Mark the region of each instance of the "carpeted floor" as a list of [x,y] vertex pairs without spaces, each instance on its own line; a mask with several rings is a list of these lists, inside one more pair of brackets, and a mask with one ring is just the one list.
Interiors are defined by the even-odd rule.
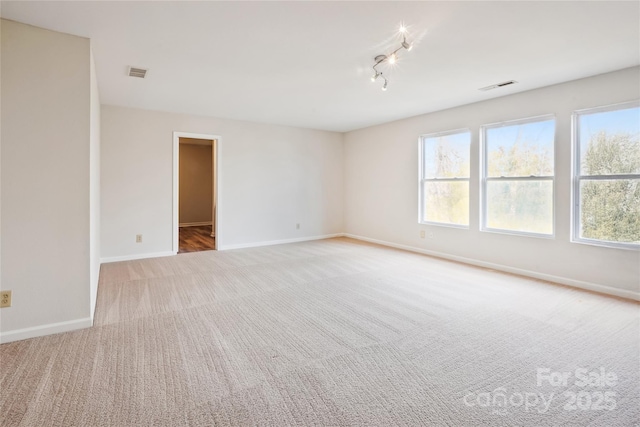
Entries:
[[[102,268],[94,328],[0,345],[1,426],[542,426],[635,426],[640,421],[640,317],[637,303],[345,239],[335,239],[260,248],[187,254],[174,257],[106,264]],[[591,373],[592,384],[583,385],[583,372]]]

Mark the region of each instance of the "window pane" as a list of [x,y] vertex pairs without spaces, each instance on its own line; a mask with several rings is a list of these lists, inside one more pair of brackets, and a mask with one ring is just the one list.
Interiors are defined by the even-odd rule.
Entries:
[[640,243],[640,179],[632,180],[601,180],[597,181],[583,180],[580,188],[581,228],[580,237],[616,242]]
[[491,177],[540,176],[552,176],[554,172],[554,147],[555,119],[486,129],[487,176]]
[[603,175],[640,173],[640,144],[639,140],[640,126],[640,107],[612,111],[579,115],[580,152],[580,174],[585,175]]
[[462,182],[425,182],[423,187],[424,195],[423,199],[424,203],[424,221],[463,225],[469,225],[469,184],[466,180]]
[[487,217],[486,224],[488,228],[545,234],[553,234],[553,181],[488,181],[487,186]]
[[424,178],[450,178],[454,177],[463,178],[468,178],[470,175],[470,132],[463,132],[454,134],[434,137],[425,137],[423,145]]

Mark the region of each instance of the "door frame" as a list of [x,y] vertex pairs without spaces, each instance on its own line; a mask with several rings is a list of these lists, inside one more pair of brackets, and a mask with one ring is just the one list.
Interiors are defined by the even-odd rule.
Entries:
[[212,223],[214,227],[212,231],[215,231],[214,249],[217,250],[220,245],[220,234],[219,226],[220,206],[219,202],[220,198],[220,175],[219,171],[220,157],[221,136],[218,135],[173,131],[173,168],[172,213],[172,235],[173,239],[172,250],[175,255],[179,250],[179,150],[180,138],[189,138],[209,140],[213,141],[212,145],[213,183],[213,213]]

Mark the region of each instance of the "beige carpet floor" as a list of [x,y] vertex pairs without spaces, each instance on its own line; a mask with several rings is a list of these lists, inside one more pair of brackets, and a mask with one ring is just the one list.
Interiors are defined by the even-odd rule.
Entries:
[[[94,328],[0,345],[1,426],[594,426],[632,426],[640,424],[640,320],[638,303],[341,238],[328,240],[219,252],[213,251],[102,265]],[[590,372],[593,383],[582,385],[582,372]],[[538,369],[546,369],[547,376],[538,386]],[[567,384],[548,382],[560,378],[568,371]],[[603,369],[606,384],[597,385]]]

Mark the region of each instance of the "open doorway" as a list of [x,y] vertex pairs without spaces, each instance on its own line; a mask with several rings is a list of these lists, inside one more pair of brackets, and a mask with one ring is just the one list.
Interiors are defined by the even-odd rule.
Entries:
[[217,248],[217,171],[217,152],[219,137],[212,135],[193,134],[180,132],[174,132],[174,184],[173,199],[174,211],[173,232],[174,240],[173,249],[175,253],[185,253],[212,250]]

